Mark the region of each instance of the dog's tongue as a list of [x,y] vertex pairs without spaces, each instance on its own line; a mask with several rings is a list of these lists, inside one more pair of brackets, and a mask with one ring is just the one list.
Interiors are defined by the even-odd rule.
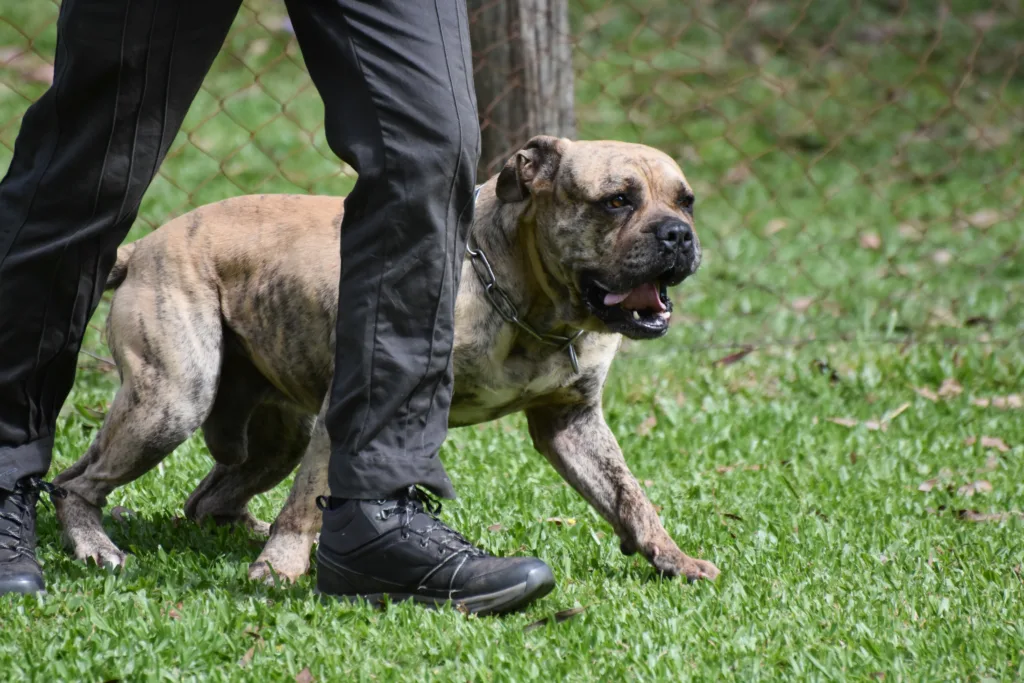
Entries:
[[659,312],[667,310],[660,297],[658,289],[654,283],[646,283],[624,293],[607,293],[603,302],[607,307],[621,304],[622,308],[630,310],[652,310]]

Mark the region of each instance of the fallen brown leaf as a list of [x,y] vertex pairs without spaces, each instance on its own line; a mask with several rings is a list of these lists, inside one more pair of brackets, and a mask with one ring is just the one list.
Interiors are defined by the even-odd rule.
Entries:
[[[1010,450],[1009,446],[1000,438],[996,437],[982,436],[980,439],[980,445],[984,448],[994,448],[1004,453]],[[969,437],[965,439],[965,445],[972,446],[979,442],[978,441],[977,437]]]
[[988,398],[978,398],[972,399],[971,403],[979,407],[987,408],[992,407],[1003,409],[1017,409],[1024,408],[1024,396],[1017,394],[1013,394],[1005,396],[996,396]]
[[907,410],[911,405],[909,402],[905,402],[898,407],[893,411],[885,417],[883,417],[883,422],[890,422]]
[[652,415],[644,419],[642,423],[635,429],[638,436],[647,436],[657,424],[657,420],[656,416]]
[[958,489],[957,494],[967,497],[971,497],[976,493],[983,494],[992,492],[993,490],[991,483],[985,480],[979,480],[963,485]]
[[918,388],[914,388],[915,392],[922,397],[933,402],[937,402],[939,400],[939,396],[935,392],[930,389],[926,387],[920,387]]
[[999,456],[991,455],[986,458],[986,462],[984,466],[975,470],[980,473],[994,471],[999,468],[1001,462]]
[[859,239],[859,243],[862,248],[874,250],[880,249],[882,243],[879,234],[874,232],[866,232],[861,234]]
[[726,356],[717,360],[712,364],[719,366],[726,366],[737,362],[747,356],[754,350],[753,347],[745,347],[745,348],[732,354]]
[[788,221],[781,218],[775,218],[767,223],[764,229],[764,235],[769,237],[774,235],[788,227]]
[[306,667],[296,675],[295,678],[296,683],[314,683],[315,679],[312,674],[309,668]]
[[938,265],[948,265],[952,260],[953,256],[952,252],[946,249],[939,249],[932,254],[932,261]]
[[859,424],[858,420],[850,418],[826,418],[826,421],[830,422],[846,427],[850,428],[855,427]]
[[556,524],[558,526],[565,525],[569,526],[573,526],[576,524],[576,520],[573,518],[568,518],[552,517],[545,520],[547,522]]
[[744,519],[740,516],[736,514],[730,513],[722,513],[724,517],[739,521],[744,521]]
[[936,479],[930,479],[923,482],[919,485],[918,490],[922,492],[930,492],[940,480]]
[[1003,219],[1000,212],[994,209],[984,209],[967,216],[967,222],[973,227],[984,230],[991,227]]
[[961,394],[964,388],[953,378],[947,378],[942,383],[938,391],[938,396],[942,398],[947,398]]
[[998,26],[1001,21],[1006,21],[999,14],[990,10],[976,13],[970,16],[968,20],[969,25],[981,32],[986,32]]
[[496,523],[487,527],[488,532],[496,532],[501,531],[504,527],[500,523]]
[[560,611],[550,617],[536,621],[523,628],[525,633],[544,626],[553,620],[556,623],[561,623],[577,616],[585,611],[588,607],[578,607]]
[[903,223],[898,226],[898,232],[901,237],[912,240],[918,241],[923,239],[925,232],[923,228],[913,223]]
[[999,522],[1008,520],[1014,518],[1024,519],[1024,513],[1018,512],[984,513],[980,513],[975,510],[963,509],[965,510],[958,510],[956,514],[962,520],[974,522]]
[[248,649],[240,660],[239,659],[238,665],[242,668],[247,667],[251,662],[254,656],[256,647],[254,646]]
[[752,174],[750,166],[745,163],[740,163],[729,170],[723,179],[726,184],[739,184],[749,179]]
[[815,301],[814,296],[798,297],[792,301],[790,307],[796,312],[801,313],[806,312]]

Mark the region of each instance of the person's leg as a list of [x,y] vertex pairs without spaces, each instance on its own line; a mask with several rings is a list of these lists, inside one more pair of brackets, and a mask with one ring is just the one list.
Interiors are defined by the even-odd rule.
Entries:
[[286,0],[308,69],[325,103],[328,143],[360,176],[345,203],[335,371],[326,422],[332,445],[327,502],[318,552],[318,589],[333,595],[415,597],[435,602],[451,598],[476,611],[503,611],[523,604],[549,591],[554,582],[548,567],[533,558],[500,559],[485,555],[429,514],[430,503],[412,487],[421,486],[445,498],[455,493],[437,455],[446,437],[453,378],[454,309],[466,238],[473,211],[473,193],[480,143],[465,0]]
[[13,159],[0,187],[0,592],[42,590],[43,580],[35,560],[34,516],[41,479],[49,469],[57,416],[73,384],[78,352],[87,323],[95,310],[118,247],[134,221],[143,196],[175,136],[238,11],[239,0],[211,3],[194,0],[64,0],[59,15],[53,86],[25,113],[16,142]]
[[332,441],[331,494],[343,498],[380,498],[417,483],[447,498],[455,494],[437,454],[446,436],[452,385],[451,353],[454,324],[454,305],[472,202],[480,136],[472,78],[464,0],[427,1],[291,0],[287,3],[309,72],[325,102],[327,139],[332,149],[358,172],[358,181],[345,202],[334,377],[326,423]]

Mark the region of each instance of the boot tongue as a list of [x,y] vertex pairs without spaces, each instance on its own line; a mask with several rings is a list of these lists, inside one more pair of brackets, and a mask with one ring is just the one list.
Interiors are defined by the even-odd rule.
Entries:
[[610,293],[605,296],[604,303],[607,307],[621,304],[622,308],[630,310],[652,310],[658,312],[662,312],[668,309],[661,300],[657,286],[653,283],[646,283],[623,293]]

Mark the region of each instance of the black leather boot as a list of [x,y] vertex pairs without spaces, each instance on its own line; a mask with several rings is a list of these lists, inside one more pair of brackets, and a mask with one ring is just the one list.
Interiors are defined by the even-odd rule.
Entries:
[[46,591],[41,569],[36,559],[36,505],[41,490],[58,497],[66,495],[63,490],[34,476],[17,481],[14,491],[0,490],[0,596],[9,593],[33,593]]
[[378,501],[339,500],[321,497],[317,502],[324,515],[317,553],[317,589],[319,593],[350,600],[358,598],[380,603],[386,596],[393,601],[412,600],[429,605],[451,604],[465,611],[483,615],[513,611],[549,593],[555,585],[552,570],[537,558],[497,558],[476,547],[438,519],[440,504],[415,487],[395,499]]

